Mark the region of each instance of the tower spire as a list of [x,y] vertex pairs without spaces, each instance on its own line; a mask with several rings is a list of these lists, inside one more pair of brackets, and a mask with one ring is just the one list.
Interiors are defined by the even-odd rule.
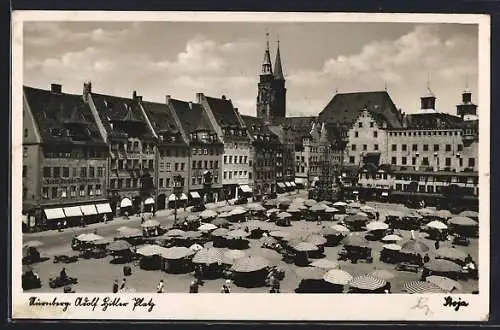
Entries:
[[269,32],[266,32],[266,48],[264,56],[264,58],[262,66],[262,70],[261,75],[272,75],[272,69],[270,53],[269,48]]
[[278,38],[277,43],[277,51],[276,55],[275,64],[274,78],[277,80],[285,80],[283,73],[282,65],[281,61],[280,52],[280,48],[279,46],[280,42]]

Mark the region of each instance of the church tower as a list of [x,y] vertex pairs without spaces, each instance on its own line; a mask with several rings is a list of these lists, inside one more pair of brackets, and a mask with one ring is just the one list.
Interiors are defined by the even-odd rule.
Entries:
[[472,117],[477,116],[477,105],[472,102],[472,94],[467,85],[466,88],[463,92],[462,95],[462,103],[457,105],[457,115],[464,119]]
[[269,34],[266,32],[266,49],[264,53],[264,59],[262,65],[258,86],[257,105],[257,117],[262,119],[267,123],[273,123],[273,118],[284,118],[286,114],[286,94],[285,81],[282,67],[279,46],[279,42],[276,57],[274,74],[271,62],[271,57],[269,47]]

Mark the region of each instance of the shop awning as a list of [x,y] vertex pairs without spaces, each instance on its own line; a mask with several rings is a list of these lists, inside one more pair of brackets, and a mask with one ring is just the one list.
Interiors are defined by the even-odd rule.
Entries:
[[279,182],[277,183],[278,187],[283,188],[285,188],[285,184],[281,182]]
[[110,207],[109,203],[104,203],[100,204],[97,204],[96,207],[99,214],[112,213],[111,207]]
[[131,200],[127,198],[123,198],[120,204],[121,209],[122,208],[126,207],[130,207],[132,206],[132,202]]
[[83,215],[81,210],[79,206],[75,206],[73,207],[67,207],[63,208],[64,212],[67,218],[68,217],[76,217],[81,216]]
[[[176,199],[176,198],[175,194],[171,194],[168,199],[169,203],[171,201],[175,201]],[[182,194],[179,198],[179,200],[186,200],[188,199],[186,194],[182,193]]]
[[156,204],[155,203],[155,202],[153,198],[151,197],[150,197],[148,198],[144,201],[145,206],[146,205]]
[[295,182],[296,184],[300,184],[305,185],[307,182],[308,181],[304,178],[295,178]]
[[196,199],[200,199],[201,197],[198,192],[195,191],[193,192],[188,193],[190,194],[191,198]]
[[381,196],[385,197],[389,196],[389,193],[387,192],[383,192],[382,191]]
[[355,194],[359,194],[360,193],[356,190],[351,193]]
[[291,187],[291,186],[289,182],[285,182],[285,186],[287,187]]
[[252,191],[252,189],[247,185],[242,185],[239,187],[243,192],[247,193],[251,193]]
[[296,186],[295,182],[290,182],[291,187],[296,187]]
[[83,214],[84,215],[94,215],[98,214],[96,209],[95,205],[91,204],[89,205],[84,205],[80,206],[81,211]]
[[48,220],[56,219],[60,219],[65,218],[65,215],[62,208],[52,208],[50,209],[44,209],[44,212]]

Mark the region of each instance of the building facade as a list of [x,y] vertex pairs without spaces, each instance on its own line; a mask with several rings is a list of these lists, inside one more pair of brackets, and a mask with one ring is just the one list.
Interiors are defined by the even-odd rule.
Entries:
[[23,211],[29,214],[27,226],[46,226],[54,229],[58,222],[80,223],[82,219],[87,222],[97,220],[106,213],[103,208],[97,209],[95,205],[107,204],[107,162],[108,152],[105,140],[101,134],[91,109],[81,96],[63,93],[61,84],[52,84],[50,91],[28,87],[23,87],[23,152],[22,187]]

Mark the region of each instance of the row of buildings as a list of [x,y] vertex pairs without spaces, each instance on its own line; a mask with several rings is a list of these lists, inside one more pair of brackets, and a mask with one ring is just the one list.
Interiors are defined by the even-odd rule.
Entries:
[[79,216],[97,213],[86,205],[110,205],[102,208],[112,212],[131,208],[136,210],[153,205],[157,209],[167,208],[172,201],[216,200],[258,196],[292,190],[298,187],[330,187],[335,186],[372,189],[381,194],[411,190],[416,179],[419,193],[439,194],[441,186],[454,182],[467,188],[467,193],[477,198],[478,132],[477,106],[473,104],[470,91],[464,91],[456,116],[435,110],[436,98],[430,90],[421,99],[421,108],[418,113],[406,114],[397,108],[386,91],[347,93],[337,93],[316,117],[286,117],[286,90],[279,45],[273,67],[268,42],[257,87],[256,116],[241,115],[226,96],[210,97],[198,92],[194,101],[179,100],[167,95],[162,103],[146,101],[135,92],[128,98],[95,93],[90,82],[84,83],[81,95],[64,93],[60,84],[52,84],[50,89],[39,89],[25,86],[23,90],[23,207],[25,211],[39,209],[48,218],[71,213]]

